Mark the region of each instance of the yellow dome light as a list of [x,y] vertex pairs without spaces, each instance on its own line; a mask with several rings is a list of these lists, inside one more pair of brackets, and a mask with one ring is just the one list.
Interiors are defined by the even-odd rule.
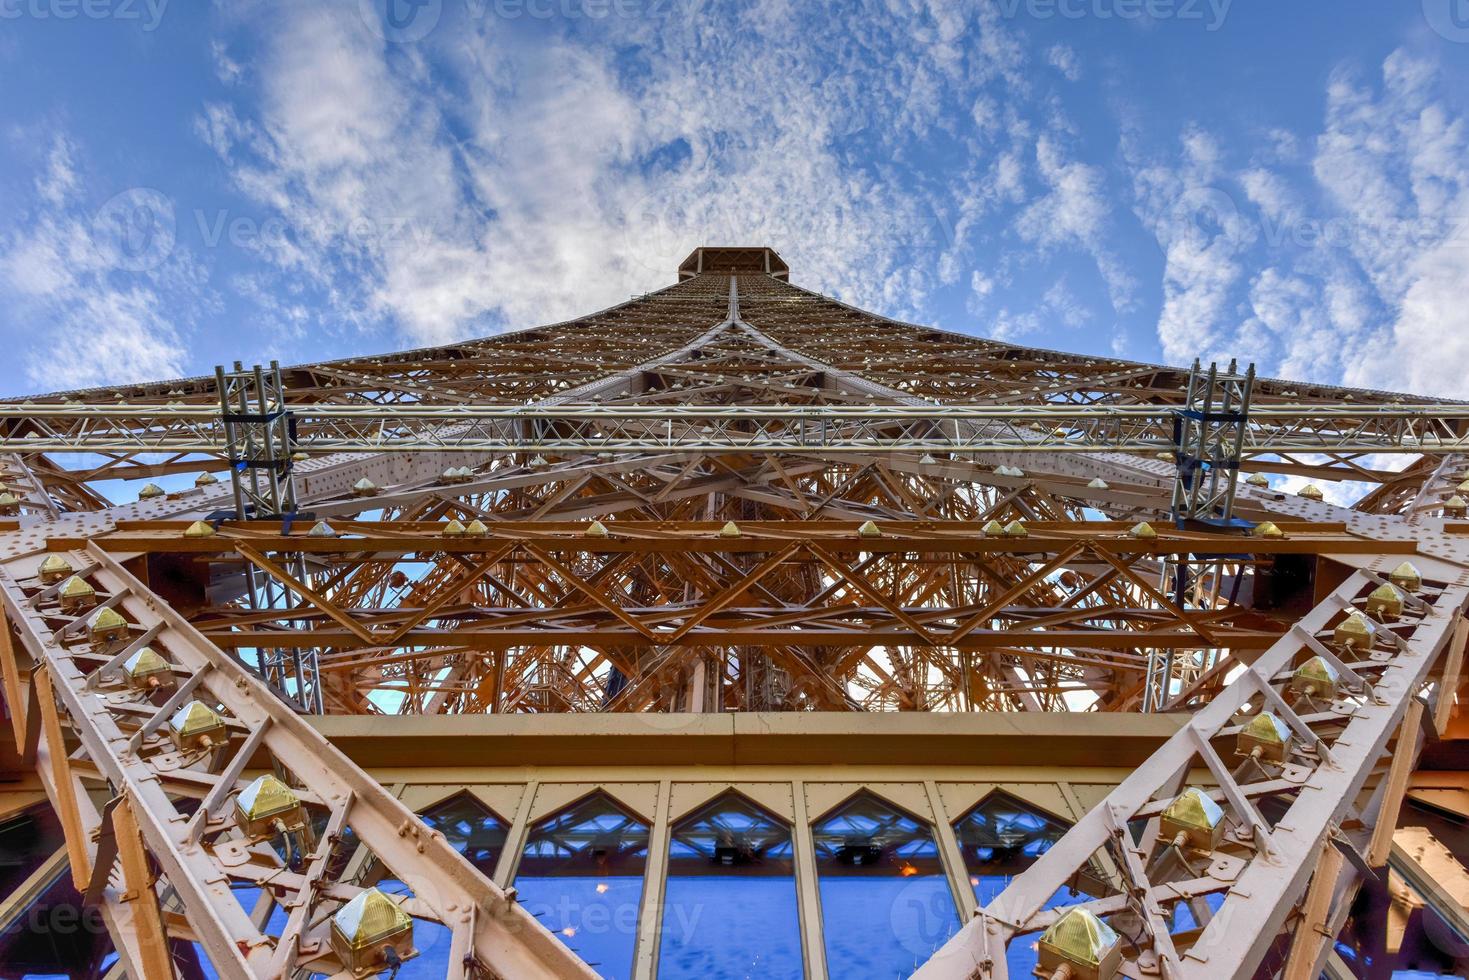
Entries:
[[174,680],[172,670],[168,662],[150,647],[143,647],[123,662],[122,669],[127,685],[131,688],[141,690],[151,690],[161,687],[174,687]]
[[64,612],[75,613],[91,607],[96,601],[96,592],[94,587],[76,575],[72,575],[61,587],[58,591],[59,604]]
[[208,750],[228,740],[226,725],[222,717],[213,709],[197,699],[180,708],[168,721],[168,734],[178,751]]
[[1293,673],[1290,683],[1290,689],[1314,700],[1334,700],[1339,692],[1340,684],[1340,676],[1334,667],[1318,655],[1309,659]]
[[59,554],[50,554],[39,564],[38,573],[41,582],[48,585],[58,583],[74,572],[74,568],[66,558]]
[[1393,585],[1389,583],[1378,587],[1370,593],[1365,604],[1366,613],[1380,622],[1398,619],[1402,615],[1404,602],[1402,593]]
[[1070,980],[1111,980],[1119,974],[1123,951],[1118,934],[1091,911],[1083,908],[1071,908],[1043,932],[1036,946],[1039,970],[1047,977],[1065,976]]
[[108,606],[97,611],[88,622],[88,634],[93,644],[106,644],[120,640],[126,636],[128,623],[118,612]]
[[1421,591],[1423,583],[1421,572],[1410,561],[1404,561],[1390,572],[1389,581],[1399,589],[1408,594],[1415,594]]
[[1225,829],[1224,813],[1221,807],[1200,789],[1191,786],[1177,796],[1164,810],[1160,816],[1160,829],[1165,836],[1170,837],[1182,845],[1201,851],[1212,851],[1218,847]]
[[209,523],[202,521],[195,521],[187,527],[182,535],[187,538],[202,538],[214,536],[216,533],[215,528]]
[[305,811],[300,799],[293,790],[273,774],[265,774],[253,781],[236,796],[234,810],[235,822],[246,835],[255,840],[268,839],[283,831],[288,832],[302,829],[305,825]]
[[1334,630],[1333,639],[1340,646],[1348,650],[1363,651],[1370,650],[1375,640],[1377,627],[1360,611],[1353,611]]
[[1036,955],[1040,962],[1040,972],[1049,977],[1064,976],[1071,980],[1112,980],[1122,967],[1122,942],[1111,928],[1087,908],[1073,908],[1048,926],[1036,944]]
[[344,967],[358,975],[379,971],[386,965],[390,947],[399,961],[407,959],[412,953],[412,918],[386,895],[374,887],[362,892],[332,915],[329,932],[329,943]]
[[1265,711],[1257,715],[1244,725],[1237,737],[1237,750],[1238,754],[1278,764],[1285,764],[1293,745],[1293,734],[1285,722],[1271,712]]

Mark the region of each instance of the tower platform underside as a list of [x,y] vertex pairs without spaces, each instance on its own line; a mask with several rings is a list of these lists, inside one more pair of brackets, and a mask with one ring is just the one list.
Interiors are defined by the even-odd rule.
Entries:
[[1469,624],[1469,406],[1404,395],[1040,350],[889,320],[798,287],[774,249],[704,246],[680,264],[674,285],[576,320],[428,349],[0,402],[0,695],[0,977],[693,977],[1347,977],[1410,969],[1462,976],[1469,961],[1469,736],[1458,705]]

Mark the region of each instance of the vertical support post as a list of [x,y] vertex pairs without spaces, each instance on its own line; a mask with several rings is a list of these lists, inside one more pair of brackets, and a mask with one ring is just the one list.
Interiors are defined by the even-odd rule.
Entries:
[[1461,615],[1456,623],[1453,637],[1439,684],[1438,696],[1435,704],[1433,718],[1436,731],[1442,736],[1446,730],[1454,707],[1461,678],[1466,645],[1469,641],[1469,618]]
[[1386,863],[1409,778],[1417,763],[1417,743],[1423,710],[1423,703],[1416,698],[1410,698],[1400,727],[1387,782],[1367,856],[1369,867],[1380,868]]
[[1178,467],[1172,502],[1173,519],[1179,523],[1198,521],[1214,524],[1227,524],[1231,519],[1241,457],[1244,447],[1255,372],[1252,364],[1242,376],[1233,361],[1222,374],[1214,363],[1202,377],[1200,363],[1196,360],[1190,373],[1184,406],[1177,413],[1175,424],[1175,444]]
[[665,912],[664,897],[669,855],[672,780],[664,779],[659,782],[658,796],[649,842],[648,858],[638,920],[633,976],[634,980],[651,980],[655,975],[661,923]]
[[45,747],[55,788],[58,816],[63,828],[71,869],[73,883],[78,892],[86,893],[92,875],[91,858],[80,814],[73,775],[70,768],[49,669],[44,665],[39,665],[33,673],[46,743]]
[[2,682],[15,740],[18,747],[24,747],[27,741],[26,692],[20,680],[19,662],[13,644],[8,616],[0,605],[0,682]]
[[[248,370],[238,361],[231,372],[217,365],[216,376],[237,520],[266,520],[292,516],[297,509],[293,478],[293,433],[291,415],[286,405],[283,377],[278,362],[272,361],[268,370],[258,364]],[[260,650],[259,670],[276,691],[295,700],[303,711],[321,713],[324,709],[315,651]],[[252,609],[292,609],[301,602],[290,589],[279,585],[247,563],[245,569],[247,592]],[[304,559],[299,555],[283,556],[299,581],[307,581]]]
[[126,890],[122,897],[124,905],[132,914],[133,933],[137,936],[143,980],[172,980],[173,973],[170,956],[150,867],[130,800],[124,795],[111,813]]
[[828,976],[825,953],[818,875],[805,794],[805,782],[797,779],[792,785],[794,824],[792,832],[799,914],[803,940],[802,944],[807,980],[819,980]]
[[1343,864],[1343,855],[1328,836],[1323,842],[1320,858],[1312,878],[1302,910],[1302,916],[1296,928],[1282,980],[1313,980],[1322,943],[1330,938],[1327,924],[1332,900]]
[[216,366],[216,381],[238,520],[270,519],[294,513],[296,504],[292,473],[293,432],[291,416],[286,406],[283,377],[277,362],[272,362],[269,370],[257,365],[247,370],[237,361],[232,372]]

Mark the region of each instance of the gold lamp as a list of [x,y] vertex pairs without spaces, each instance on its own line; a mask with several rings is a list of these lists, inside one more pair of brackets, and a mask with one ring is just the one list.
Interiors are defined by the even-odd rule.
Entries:
[[1389,581],[1400,590],[1409,594],[1415,594],[1421,591],[1423,582],[1421,573],[1410,561],[1404,561],[1389,573]]
[[59,554],[50,554],[42,561],[38,569],[38,574],[42,583],[47,585],[54,584],[61,581],[74,572],[73,567],[65,557]]
[[329,943],[345,968],[359,975],[377,971],[395,960],[401,962],[412,954],[412,918],[391,899],[376,888],[368,888],[332,915],[329,933]]
[[1370,650],[1376,638],[1377,626],[1359,611],[1353,611],[1334,630],[1333,639],[1340,646],[1348,650],[1363,651]]
[[96,603],[96,591],[90,584],[76,575],[72,575],[61,587],[58,593],[59,604],[63,612],[70,613],[78,613],[90,607]]
[[172,687],[174,683],[173,673],[169,663],[150,647],[145,646],[124,661],[122,669],[127,685],[131,688],[139,690],[152,690],[162,687]]
[[121,639],[126,635],[128,623],[122,616],[113,609],[109,607],[98,610],[88,622],[88,633],[91,641],[95,644],[104,644],[114,642]]
[[1055,977],[1060,975],[1072,980],[1109,980],[1119,974],[1122,956],[1121,944],[1118,934],[1091,911],[1083,908],[1073,908],[1065,913],[1043,932],[1037,946],[1039,970],[1046,976]]
[[197,699],[180,708],[169,720],[168,729],[171,740],[179,751],[208,750],[228,739],[225,721],[216,711]]
[[265,774],[253,781],[236,796],[234,810],[235,822],[244,833],[253,840],[269,839],[279,833],[298,831],[305,827],[306,819],[304,807],[296,793],[273,774]]
[[1244,725],[1237,737],[1237,753],[1254,759],[1280,764],[1285,764],[1292,747],[1293,734],[1289,728],[1279,717],[1268,711],[1257,715]]
[[1340,676],[1334,667],[1318,655],[1309,659],[1294,672],[1290,682],[1290,689],[1313,699],[1320,698],[1331,700],[1337,696],[1340,686]]
[[1189,787],[1177,796],[1164,810],[1160,817],[1160,829],[1178,844],[1202,851],[1211,851],[1217,848],[1225,829],[1224,812],[1206,793],[1196,787]]
[[1365,604],[1366,613],[1381,622],[1398,619],[1402,615],[1404,602],[1402,594],[1393,584],[1389,583],[1378,587],[1370,593]]
[[1267,539],[1283,539],[1287,536],[1284,531],[1280,529],[1278,525],[1273,522],[1266,521],[1257,525],[1252,532],[1254,536]]

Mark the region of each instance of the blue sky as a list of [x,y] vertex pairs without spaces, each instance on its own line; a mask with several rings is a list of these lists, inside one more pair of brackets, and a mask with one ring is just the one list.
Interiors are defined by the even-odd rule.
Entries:
[[194,0],[0,0],[0,333],[7,348],[0,389],[6,395],[205,372],[221,361],[300,361],[448,341],[569,317],[668,283],[681,256],[700,243],[771,244],[789,260],[796,281],[885,314],[1037,346],[1177,362],[1239,355],[1268,373],[1469,398],[1469,0],[997,0],[828,4],[705,0]]

